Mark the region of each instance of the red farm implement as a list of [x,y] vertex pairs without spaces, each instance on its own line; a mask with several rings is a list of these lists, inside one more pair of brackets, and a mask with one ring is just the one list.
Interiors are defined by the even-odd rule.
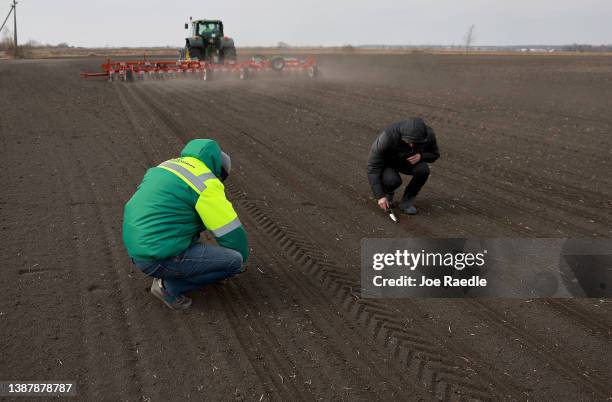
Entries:
[[289,73],[302,73],[312,78],[318,76],[318,70],[315,60],[311,57],[303,59],[276,56],[271,58],[254,57],[250,60],[242,62],[231,61],[219,64],[204,61],[190,60],[169,61],[171,60],[153,61],[149,60],[115,61],[109,59],[101,66],[103,71],[81,73],[81,77],[105,77],[110,81],[124,81],[129,82],[139,80],[175,78],[195,78],[205,80],[211,80],[213,76],[219,73],[232,74],[242,79],[250,79],[263,72]]

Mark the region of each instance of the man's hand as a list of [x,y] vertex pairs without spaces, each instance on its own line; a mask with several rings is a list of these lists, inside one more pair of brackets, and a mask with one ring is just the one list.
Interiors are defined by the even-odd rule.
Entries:
[[378,205],[381,209],[385,210],[389,209],[389,205],[388,201],[386,197],[381,197],[383,198],[378,199]]
[[408,158],[407,159],[408,162],[413,165],[417,164],[421,159],[422,157],[420,153],[416,153],[416,154]]

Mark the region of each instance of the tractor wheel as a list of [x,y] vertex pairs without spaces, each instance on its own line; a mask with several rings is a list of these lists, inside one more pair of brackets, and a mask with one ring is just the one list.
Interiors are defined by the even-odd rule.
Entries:
[[284,58],[279,56],[274,56],[276,57],[271,58],[270,61],[272,68],[276,71],[282,71],[284,68],[285,64],[285,60]]
[[224,50],[224,61],[227,62],[235,62],[237,58],[236,54],[236,50],[235,47],[229,47],[225,49]]

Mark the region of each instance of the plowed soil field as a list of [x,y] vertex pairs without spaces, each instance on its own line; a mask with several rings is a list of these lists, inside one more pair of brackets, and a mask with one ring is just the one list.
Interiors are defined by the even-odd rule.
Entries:
[[[0,380],[76,381],[80,400],[500,400],[606,400],[612,397],[612,304],[607,300],[412,299],[384,300],[360,298],[360,239],[367,237],[560,237],[597,238],[612,237],[612,58],[535,56],[320,56],[321,78],[261,76],[249,81],[218,77],[209,82],[179,79],[128,83],[79,79],[79,71],[97,70],[101,59],[0,61],[0,239],[2,246],[0,314]],[[252,253],[247,273],[191,294],[195,302],[190,310],[178,313],[165,308],[147,292],[151,281],[131,264],[121,241],[122,211],[147,169],[177,155],[185,143],[194,138],[215,138],[232,157],[233,171],[225,187],[250,237]],[[372,199],[365,171],[370,144],[385,126],[408,116],[422,116],[436,131],[441,154],[417,203],[421,214],[391,224]]]

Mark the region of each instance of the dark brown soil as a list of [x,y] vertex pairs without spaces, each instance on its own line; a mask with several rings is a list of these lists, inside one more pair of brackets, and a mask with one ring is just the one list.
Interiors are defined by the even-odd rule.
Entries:
[[[0,61],[0,237],[3,259],[0,311],[0,380],[76,380],[81,400],[429,400],[605,400],[612,397],[612,306],[608,300],[364,300],[359,297],[360,239],[370,237],[612,237],[612,58],[457,56],[326,56],[321,57],[321,79],[260,77],[254,81],[216,80],[209,82],[186,80],[119,83],[78,79],[79,71],[97,70],[100,60]],[[193,294],[194,307],[181,314],[165,309],[146,292],[151,281],[132,266],[121,242],[122,210],[147,168],[177,155],[188,139],[214,137],[232,156],[235,168],[226,188],[251,236],[252,258],[245,274]],[[370,143],[386,124],[417,114],[436,129],[442,154],[418,203],[422,214],[393,226],[375,206],[364,172]]]

